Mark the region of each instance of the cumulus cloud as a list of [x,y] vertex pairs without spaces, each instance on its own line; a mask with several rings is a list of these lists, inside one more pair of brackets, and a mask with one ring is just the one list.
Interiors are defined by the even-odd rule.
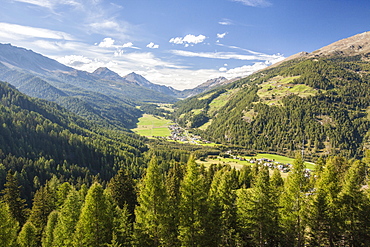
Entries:
[[108,48],[109,47],[113,47],[115,42],[115,40],[111,38],[104,38],[103,41],[98,44],[99,47],[104,47]]
[[244,5],[254,7],[267,7],[272,5],[273,4],[266,0],[232,0],[230,1],[238,2],[242,3]]
[[159,45],[157,44],[152,43],[154,42],[150,42],[146,47],[153,49],[155,49],[159,48]]
[[194,36],[196,35],[189,34],[184,37],[180,37],[172,38],[168,41],[171,43],[178,44],[185,44],[185,46],[189,46],[189,44],[195,44],[202,43],[206,38],[206,36],[202,35]]
[[132,42],[129,42],[124,44],[121,46],[124,48],[133,48],[134,47]]
[[227,32],[219,34],[217,32],[217,38],[220,38],[221,39],[225,37],[227,33]]
[[227,68],[223,67],[219,68],[219,71],[222,72],[226,72],[227,70]]

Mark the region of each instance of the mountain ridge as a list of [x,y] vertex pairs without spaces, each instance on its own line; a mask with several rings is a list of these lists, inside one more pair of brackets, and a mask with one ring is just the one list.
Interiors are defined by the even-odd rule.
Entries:
[[[222,144],[241,147],[252,150],[279,152],[293,157],[295,151],[302,150],[311,158],[316,156],[341,155],[348,157],[361,157],[365,149],[370,147],[370,75],[368,61],[370,38],[370,33],[366,32],[346,39],[341,40],[310,53],[303,52],[294,55],[281,62],[234,82],[176,103],[173,119],[184,127],[195,127],[191,130],[204,138]],[[208,120],[204,125],[199,126],[193,123],[200,118]]]

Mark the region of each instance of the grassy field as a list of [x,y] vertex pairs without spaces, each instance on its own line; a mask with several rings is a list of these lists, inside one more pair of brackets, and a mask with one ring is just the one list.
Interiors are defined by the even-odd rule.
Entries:
[[[207,159],[203,161],[198,160],[197,163],[202,164],[204,164],[206,167],[212,164],[229,164],[234,167],[238,169],[239,167],[239,169],[244,165],[250,165],[252,164],[247,161],[242,161],[230,158],[222,158],[218,157],[217,159]],[[255,156],[243,156],[243,157],[248,159],[253,158],[259,159],[264,158],[277,161],[277,162],[284,163],[288,163],[293,164],[294,160],[293,158],[290,158],[283,156],[271,154],[258,154]],[[314,170],[315,165],[313,163],[305,162],[306,167],[309,169]]]
[[291,94],[295,94],[301,97],[305,97],[317,94],[317,91],[311,87],[301,84],[290,84],[296,79],[300,76],[288,77],[284,78],[280,76],[272,78],[268,81],[265,82],[260,85],[261,89],[257,93],[260,98],[263,99],[266,104],[270,104],[281,105],[281,98],[287,95]]
[[147,137],[160,136],[165,137],[170,135],[170,131],[167,127],[172,124],[172,121],[165,119],[161,117],[155,116],[148,114],[144,114],[143,117],[139,118],[139,121],[137,125],[138,127],[131,130],[140,135],[147,136]]

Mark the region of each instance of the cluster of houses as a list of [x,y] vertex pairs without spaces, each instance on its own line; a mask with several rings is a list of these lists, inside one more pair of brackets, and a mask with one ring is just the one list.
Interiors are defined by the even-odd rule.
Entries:
[[[292,164],[288,163],[283,163],[265,158],[258,158],[260,159],[252,158],[248,159],[246,158],[233,155],[231,155],[231,151],[227,151],[226,154],[230,155],[230,158],[235,159],[242,161],[247,161],[252,164],[257,164],[266,166],[270,168],[270,169],[274,169],[276,168],[280,170],[281,172],[286,173],[290,171],[292,167]],[[311,170],[309,169],[305,169],[305,176],[308,177],[310,176],[311,172]]]
[[171,134],[168,138],[168,139],[176,141],[187,142],[195,144],[199,144],[196,142],[210,143],[212,142],[205,140],[198,136],[194,136],[190,134],[188,135],[185,134],[185,130],[183,128],[176,124],[175,124],[168,126],[169,130],[170,128]]
[[180,141],[183,142],[188,141],[188,138],[184,135],[184,131],[183,128],[182,128],[176,124],[175,124],[168,126],[169,130],[170,128],[171,134],[168,138],[168,139],[176,141]]

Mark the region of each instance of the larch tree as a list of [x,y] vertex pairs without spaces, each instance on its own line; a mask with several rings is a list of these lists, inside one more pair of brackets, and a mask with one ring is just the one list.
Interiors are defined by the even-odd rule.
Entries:
[[21,247],[36,247],[40,246],[40,242],[38,239],[38,231],[36,227],[32,224],[32,222],[27,221],[23,226],[18,236],[17,240],[17,244]]
[[102,187],[99,183],[94,183],[90,188],[87,193],[85,201],[83,205],[79,219],[76,225],[76,230],[74,236],[74,246],[80,246],[101,247],[109,244],[112,238],[113,220],[113,213],[112,206],[106,196]]
[[364,246],[368,245],[370,238],[369,229],[370,231],[370,215],[369,217],[370,204],[368,199],[361,188],[363,184],[365,171],[365,164],[359,161],[355,161],[346,174],[344,184],[341,191],[338,196],[341,213],[343,218],[342,225],[342,231],[344,235],[344,241],[346,246],[356,247],[359,246]]
[[0,246],[3,247],[14,246],[12,245],[16,242],[18,229],[19,229],[19,225],[15,218],[13,217],[10,208],[9,210],[9,205],[5,203],[0,201]]
[[55,245],[53,245],[54,235],[54,230],[58,220],[58,211],[55,210],[51,212],[48,218],[48,220],[47,224],[43,233],[42,240],[42,247],[51,247]]
[[235,203],[236,197],[234,190],[235,184],[239,184],[236,178],[234,169],[230,170],[230,167],[225,167],[218,171],[215,175],[208,194],[208,198],[207,202],[208,206],[208,211],[206,228],[207,232],[206,237],[209,246],[236,246],[236,207]]
[[274,188],[271,187],[269,179],[269,172],[267,167],[263,166],[260,169],[253,186],[251,189],[242,189],[237,193],[239,193],[237,202],[238,222],[242,232],[242,235],[247,237],[244,240],[246,244],[252,244],[252,246],[279,246],[279,236],[280,234],[279,229],[278,200]]
[[283,232],[283,244],[286,246],[295,246],[300,247],[304,245],[304,232],[305,228],[304,219],[304,206],[307,200],[306,193],[308,190],[307,186],[308,180],[305,174],[305,166],[302,158],[299,157],[294,161],[292,169],[289,175],[285,184],[285,188],[280,198],[280,203],[281,207],[280,214],[280,219],[281,225]]
[[179,237],[182,246],[205,246],[204,238],[206,234],[207,197],[207,193],[204,178],[200,173],[196,163],[195,162],[194,157],[190,157],[187,166],[186,172],[180,188],[181,195],[179,209],[179,215],[180,219],[179,226]]
[[148,165],[145,176],[139,187],[138,205],[135,210],[136,219],[135,226],[135,236],[140,246],[161,246],[164,240],[164,229],[167,223],[166,203],[167,195],[163,176],[159,167],[158,162],[156,157],[153,157]]
[[81,211],[82,203],[81,197],[77,191],[73,188],[72,188],[63,204],[60,209],[56,225],[54,231],[54,235],[53,246],[73,246],[73,239],[72,237],[75,231],[76,225]]
[[341,189],[340,178],[343,175],[338,174],[338,169],[345,161],[334,157],[327,160],[324,165],[320,165],[318,179],[315,185],[315,192],[309,195],[308,207],[306,215],[309,229],[307,238],[310,245],[315,246],[321,244],[330,246],[334,246],[338,245],[341,238],[340,235],[340,227],[341,217],[339,208],[338,195]]

